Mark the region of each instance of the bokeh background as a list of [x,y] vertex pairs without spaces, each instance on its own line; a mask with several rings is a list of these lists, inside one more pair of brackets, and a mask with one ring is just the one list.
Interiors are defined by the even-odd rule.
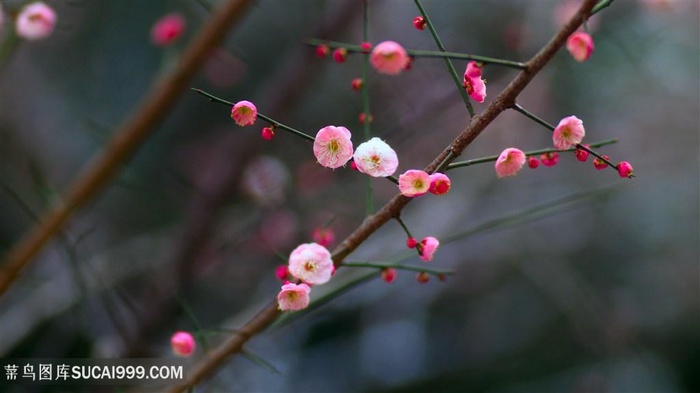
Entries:
[[[451,171],[453,190],[444,197],[425,196],[409,204],[402,217],[417,237],[434,235],[444,241],[431,266],[456,271],[444,282],[417,283],[413,272],[400,271],[396,282],[387,285],[371,270],[342,268],[330,283],[313,291],[313,297],[336,296],[327,304],[289,319],[250,341],[246,348],[269,364],[238,355],[197,391],[682,392],[700,391],[699,153],[700,117],[699,7],[696,1],[617,1],[590,20],[596,48],[588,62],[578,63],[562,51],[520,96],[518,102],[553,124],[572,113],[584,120],[588,143],[616,137],[618,143],[600,149],[614,161],[628,160],[634,165],[636,178],[628,180],[564,154],[556,167],[525,168],[515,178],[497,180],[491,163]],[[190,92],[183,95],[166,119],[99,197],[83,208],[0,300],[0,355],[5,358],[170,357],[169,338],[176,329],[197,332],[200,346],[191,363],[228,330],[236,328],[276,295],[280,285],[273,272],[297,244],[310,241],[313,229],[330,225],[338,242],[364,220],[366,178],[350,169],[326,170],[314,162],[310,143],[280,131],[271,142],[260,138],[261,123],[241,129],[229,117],[229,109]],[[69,187],[141,101],[208,18],[213,1],[59,1],[48,2],[58,12],[58,28],[48,40],[20,43],[1,60],[0,76],[0,255],[4,254]],[[350,89],[350,81],[361,74],[362,57],[352,54],[344,64],[317,58],[303,40],[313,37],[357,44],[362,39],[362,2],[354,0],[312,1],[255,1],[191,84],[232,101],[251,99],[262,113],[311,134],[327,124],[348,126],[356,145],[362,141],[361,96]],[[441,59],[416,59],[411,70],[394,77],[369,72],[373,134],[386,140],[399,154],[401,171],[424,166],[466,126],[469,117]],[[555,33],[567,1],[424,1],[447,50],[526,61]],[[463,160],[493,155],[512,145],[527,151],[551,146],[550,132],[518,114],[507,110],[465,151]],[[434,50],[430,33],[413,29],[411,21],[419,13],[411,1],[374,0],[370,2],[370,41],[396,40],[409,48]],[[424,263],[405,251],[405,238],[398,224],[388,223],[347,259],[356,261]],[[173,47],[161,48],[149,43],[150,28],[159,17],[174,10],[186,16],[187,32]],[[482,110],[515,75],[516,70],[486,66],[488,96]],[[397,193],[394,184],[372,179],[374,209]],[[11,40],[12,23],[5,16],[0,42]],[[7,14],[23,2],[3,0]],[[467,62],[454,61],[459,73]]]

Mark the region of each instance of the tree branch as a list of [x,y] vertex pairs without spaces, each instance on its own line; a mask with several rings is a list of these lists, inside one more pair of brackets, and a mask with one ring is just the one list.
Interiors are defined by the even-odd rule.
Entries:
[[190,81],[200,66],[208,57],[211,50],[219,44],[232,24],[236,22],[251,1],[247,0],[231,0],[219,8],[205,24],[183,54],[178,66],[153,88],[138,111],[119,129],[98,157],[90,163],[81,175],[75,180],[66,197],[56,207],[45,214],[40,222],[17,244],[8,253],[0,268],[0,297],[8,289],[23,269],[65,223],[75,211],[97,195],[120,169],[122,164],[130,157],[168,112],[182,92],[188,87]]
[[[527,62],[526,66],[486,109],[482,114],[472,118],[470,123],[455,139],[452,143],[424,169],[429,172],[434,171],[440,164],[447,165],[462,153],[481,132],[502,112],[514,105],[516,98],[535,76],[553,57],[564,44],[568,36],[574,32],[590,14],[597,0],[586,0],[573,18],[531,59]],[[222,365],[226,359],[241,350],[246,341],[262,331],[278,318],[280,313],[277,309],[277,303],[274,299],[270,304],[250,320],[246,324],[198,363],[188,376],[183,385],[170,387],[167,392],[182,392],[194,386],[212,373]],[[333,250],[333,262],[338,267],[344,259],[372,234],[392,218],[398,217],[401,211],[412,199],[398,194],[373,215],[367,217],[360,226]]]

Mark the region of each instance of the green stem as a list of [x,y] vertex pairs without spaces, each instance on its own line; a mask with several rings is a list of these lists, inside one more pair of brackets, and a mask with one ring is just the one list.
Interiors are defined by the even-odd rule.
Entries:
[[[265,121],[271,125],[276,128],[282,129],[298,136],[309,141],[314,142],[315,138],[303,132],[281,123],[274,120],[258,112],[257,117],[258,118]],[[235,104],[233,103],[215,96],[200,89],[194,88],[190,89],[202,95],[207,97],[211,101],[219,103],[225,105],[229,106],[233,106]]]
[[[406,49],[406,52],[412,57],[435,58],[439,58],[463,60],[473,60],[485,64],[490,64],[503,66],[522,70],[526,68],[526,64],[521,62],[514,61],[484,56],[446,51],[442,52],[438,51],[418,50]],[[309,39],[304,42],[309,45],[315,46],[323,44],[331,48],[344,48],[350,53],[364,53],[360,45],[340,42],[316,39]]]
[[397,263],[383,263],[361,262],[343,262],[341,266],[348,267],[374,268],[379,269],[393,268],[399,270],[403,270],[419,272],[424,272],[429,273],[435,275],[449,275],[454,274],[454,271],[445,269],[440,269],[430,268],[423,266],[409,265],[405,265]]
[[403,221],[400,216],[398,216],[395,218],[399,223],[401,227],[402,227],[408,238],[413,238],[413,236],[408,228]]
[[602,0],[593,8],[589,16],[589,17],[592,16],[600,11],[605,8],[611,5],[614,0]]
[[[446,65],[459,92],[472,119],[476,114],[467,94],[467,93],[463,86],[462,81],[459,77],[450,59],[448,58],[444,58]],[[421,4],[419,0],[414,0],[414,1],[425,21],[427,26],[437,45],[440,52],[446,52],[446,51],[434,27],[427,14]]]
[[[548,129],[551,131],[555,131],[555,127],[539,117],[525,109],[517,103],[511,107],[515,110]],[[607,164],[612,169],[617,170],[617,166],[608,159],[604,157],[600,154],[593,150],[589,147],[584,146],[583,144],[577,143],[575,148],[577,149],[584,150],[598,158]],[[568,150],[560,150],[563,151],[571,151],[576,149],[566,149]],[[561,151],[559,150],[552,150],[555,151]],[[594,146],[592,143],[590,146]]]
[[[369,140],[371,136],[370,119],[370,100],[368,87],[369,63],[369,55],[365,54],[363,59],[362,68],[362,77],[363,85],[361,90],[362,98],[363,111],[365,118],[363,125],[364,135],[364,140]],[[366,181],[366,197],[365,206],[366,214],[369,215],[373,214],[374,210],[373,203],[373,191],[370,177]],[[369,42],[369,0],[364,0],[363,15],[363,42]]]
[[[499,156],[495,155],[464,161],[454,162],[447,167],[448,170],[454,169],[456,168],[465,167],[477,164],[489,162],[493,162],[497,160]],[[559,152],[571,152],[575,151],[578,147],[577,148],[563,149],[548,148],[544,149],[530,151],[525,153],[526,156],[534,156],[546,153]],[[591,147],[599,147],[607,145],[616,143],[618,139],[610,139],[590,144]],[[582,148],[586,149],[585,147]]]

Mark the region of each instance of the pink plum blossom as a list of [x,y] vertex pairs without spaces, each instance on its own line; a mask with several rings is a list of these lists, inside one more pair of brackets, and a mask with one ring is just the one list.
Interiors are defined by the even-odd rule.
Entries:
[[476,101],[480,103],[484,102],[486,95],[486,89],[485,82],[482,77],[481,69],[475,61],[470,61],[467,65],[464,75],[463,86],[471,97]]
[[514,176],[523,166],[526,160],[524,152],[516,148],[506,148],[499,156],[495,164],[495,169],[498,177],[500,178],[508,176]]
[[325,167],[334,169],[343,166],[352,158],[353,152],[353,145],[351,141],[351,133],[347,128],[340,126],[327,126],[318,131],[313,144],[313,151],[318,163]]
[[582,121],[575,116],[570,116],[561,120],[553,132],[553,144],[558,149],[569,149],[582,141],[585,135],[585,130]]
[[401,194],[407,197],[415,197],[423,195],[429,191],[430,185],[430,178],[429,174],[421,170],[409,170],[399,176],[398,186]]
[[434,255],[437,250],[439,246],[439,240],[431,236],[429,236],[424,238],[421,242],[419,247],[420,259],[427,262],[432,260]]
[[384,74],[392,75],[396,75],[403,71],[409,62],[409,57],[405,49],[399,44],[393,41],[385,41],[378,44],[372,51],[370,57],[370,62],[377,71]]
[[449,192],[451,186],[451,182],[448,176],[442,173],[435,173],[430,175],[430,185],[429,192],[435,195],[443,195]]
[[45,38],[51,35],[56,25],[56,14],[52,8],[42,2],[34,2],[22,8],[17,17],[15,27],[17,36],[27,40],[37,40]]
[[617,165],[617,169],[620,177],[624,177],[629,178],[633,177],[633,169],[632,165],[628,162],[626,161],[622,161]]
[[257,109],[255,105],[251,102],[245,100],[237,102],[232,108],[231,113],[231,118],[240,126],[245,126],[252,125],[255,123],[257,116]]
[[574,59],[579,62],[583,62],[588,59],[594,50],[594,42],[592,37],[588,33],[581,31],[577,31],[570,35],[567,40],[566,45],[567,49]]
[[185,30],[186,24],[184,17],[181,14],[174,12],[163,16],[154,24],[151,30],[151,39],[152,43],[158,46],[166,46],[176,41]]
[[330,252],[324,247],[316,243],[307,243],[300,245],[292,251],[289,260],[289,272],[296,278],[309,284],[318,285],[323,284],[329,281],[334,267]]
[[311,288],[305,283],[298,284],[286,282],[282,287],[277,297],[279,311],[296,311],[304,309],[308,307],[310,299],[309,296]]
[[189,332],[182,331],[178,331],[172,335],[170,342],[173,353],[179,356],[186,357],[190,356],[194,352],[196,345],[196,343],[193,337]]
[[374,177],[382,177],[391,176],[396,170],[398,166],[398,158],[396,153],[387,143],[376,137],[364,142],[358,146],[354,153],[353,158],[358,170],[359,171]]

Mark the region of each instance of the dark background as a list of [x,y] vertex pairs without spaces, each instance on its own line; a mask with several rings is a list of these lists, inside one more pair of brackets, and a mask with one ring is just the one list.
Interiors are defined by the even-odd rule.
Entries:
[[[515,178],[497,179],[491,163],[451,171],[453,189],[446,197],[425,196],[409,204],[402,217],[417,237],[433,235],[444,241],[431,266],[456,270],[446,282],[416,283],[414,273],[401,271],[393,285],[370,279],[322,307],[251,340],[246,349],[273,365],[278,374],[239,355],[198,391],[294,391],[691,392],[700,390],[699,203],[700,63],[697,1],[617,1],[591,20],[596,49],[589,61],[578,64],[563,50],[522,93],[517,101],[553,124],[572,114],[584,120],[588,143],[616,137],[619,143],[599,149],[614,161],[631,161],[636,177],[630,181],[564,154],[556,167],[525,168]],[[189,91],[101,196],[82,209],[0,300],[0,354],[4,357],[170,357],[169,338],[176,329],[197,332],[211,344],[221,337],[214,329],[234,329],[274,297],[280,286],[273,271],[297,244],[310,241],[313,229],[330,221],[339,241],[364,219],[366,178],[348,169],[327,170],[314,163],[310,143],[280,131],[270,143],[260,138],[261,122],[241,129],[229,117],[229,110]],[[132,112],[209,15],[206,2],[188,1],[50,1],[59,17],[59,28],[47,40],[21,43],[1,62],[0,88],[0,255],[4,254],[70,184]],[[360,96],[349,88],[351,79],[360,76],[362,57],[353,54],[344,65],[316,57],[303,40],[312,37],[359,43],[362,36],[362,1],[266,1],[255,2],[194,80],[193,85],[232,101],[251,99],[262,113],[313,135],[326,124],[348,126],[356,146],[364,139],[357,117],[362,107]],[[373,134],[386,140],[399,154],[399,172],[424,166],[468,124],[468,115],[441,59],[417,59],[410,71],[394,77],[369,72]],[[562,3],[551,1],[424,1],[447,50],[526,61],[556,32],[555,14]],[[551,146],[550,132],[513,111],[505,112],[465,151],[462,160],[493,155],[512,145],[527,151]],[[435,50],[430,33],[413,29],[411,21],[419,13],[411,1],[371,0],[370,41],[396,40],[408,48]],[[406,250],[401,228],[391,221],[348,258],[352,261],[388,261]],[[163,13],[181,11],[189,24],[185,35],[173,48],[158,48],[149,43],[149,28]],[[516,70],[487,66],[487,103],[474,105],[479,113],[516,74]],[[367,272],[347,268],[311,295],[316,300]],[[398,191],[390,182],[373,178],[375,209]],[[461,233],[509,216],[502,227],[466,236]],[[0,43],[12,38],[7,16],[0,30]],[[16,9],[20,1],[0,1],[5,9]],[[467,62],[453,61],[460,75]],[[411,255],[406,263],[424,263]]]

